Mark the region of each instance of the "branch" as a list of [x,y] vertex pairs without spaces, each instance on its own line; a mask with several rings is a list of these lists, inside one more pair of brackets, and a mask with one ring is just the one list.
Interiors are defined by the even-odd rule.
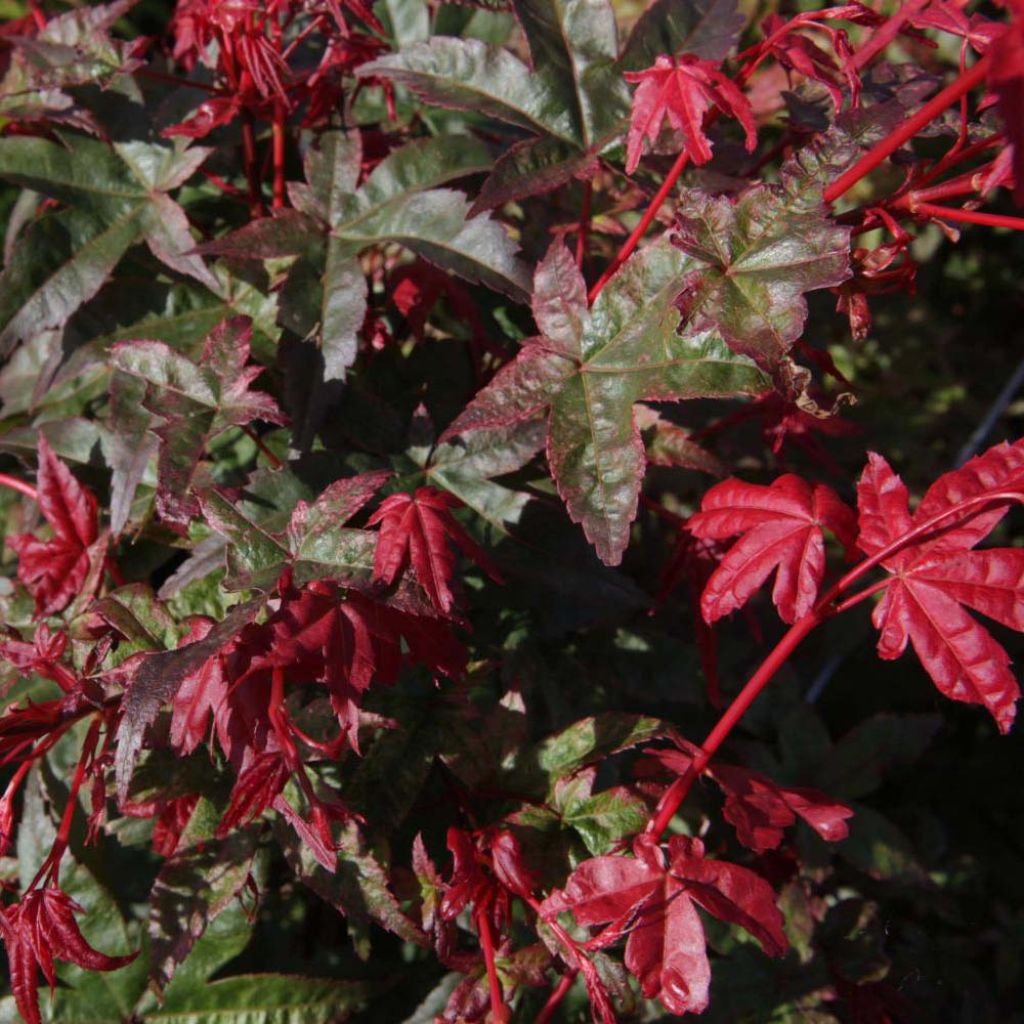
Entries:
[[34,501],[38,501],[38,493],[36,488],[24,481],[6,474],[0,473],[0,487],[4,487],[18,492]]
[[825,189],[823,196],[826,202],[833,203],[877,167],[941,113],[972,89],[981,83],[987,74],[990,59],[987,54],[972,67],[934,97],[884,139],[873,147],[855,164]]

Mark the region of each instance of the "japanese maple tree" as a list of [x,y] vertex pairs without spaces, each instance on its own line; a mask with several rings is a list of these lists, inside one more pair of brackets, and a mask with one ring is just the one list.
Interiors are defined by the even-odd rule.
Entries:
[[703,1013],[709,1021],[894,1021],[1014,1018],[1020,1007],[1021,835],[1014,729],[1024,608],[1024,443],[1015,427],[1024,368],[1014,350],[1024,205],[1024,4],[917,0],[749,8],[732,0],[478,0],[464,5],[411,0],[120,0],[96,4],[11,0],[0,34],[0,175],[5,225],[0,313],[0,504],[5,539],[0,597],[0,933],[8,968],[3,1021],[264,1024],[656,1021]]

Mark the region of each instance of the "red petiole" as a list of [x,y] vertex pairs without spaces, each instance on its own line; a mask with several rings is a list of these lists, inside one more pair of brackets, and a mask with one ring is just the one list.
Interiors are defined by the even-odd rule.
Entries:
[[506,1024],[510,1019],[508,1008],[504,1004],[504,1000],[501,983],[496,969],[494,938],[490,920],[485,909],[478,906],[475,916],[486,967],[492,1018],[495,1024]]
[[47,885],[56,885],[61,859],[70,839],[71,827],[78,802],[78,797],[87,772],[91,766],[102,724],[102,717],[96,717],[90,727],[83,745],[71,784],[67,801],[57,835],[50,852],[25,892],[33,890],[43,878],[47,878]]
[[973,224],[1024,231],[1024,218],[949,207],[927,203],[914,203],[913,208],[914,212],[928,217]]

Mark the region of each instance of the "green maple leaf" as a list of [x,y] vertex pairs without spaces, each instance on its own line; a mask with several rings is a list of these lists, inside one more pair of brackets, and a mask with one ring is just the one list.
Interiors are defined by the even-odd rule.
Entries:
[[185,211],[168,195],[193,175],[212,150],[180,143],[124,142],[111,145],[73,133],[58,133],[59,142],[28,136],[10,136],[0,140],[0,177],[67,205],[56,215],[70,242],[66,249],[52,245],[19,253],[0,277],[0,353],[7,353],[17,344],[44,331],[63,327],[70,316],[101,289],[131,245],[144,241],[154,256],[172,270],[192,277],[217,294],[221,286],[196,254]]
[[362,157],[358,133],[328,132],[307,153],[305,164],[306,182],[292,184],[289,190],[294,209],[255,222],[200,248],[203,253],[253,259],[297,256],[281,289],[281,324],[316,343],[324,356],[324,380],[343,379],[355,359],[367,307],[367,285],[357,255],[373,245],[397,243],[466,280],[486,285],[521,301],[528,293],[528,271],[515,255],[517,247],[501,225],[488,216],[472,217],[468,200],[461,192],[438,185],[490,168],[492,160],[486,146],[467,135],[416,140],[390,153],[357,189]]
[[589,178],[597,170],[597,156],[617,143],[628,121],[630,100],[621,72],[652,64],[657,54],[683,52],[721,59],[734,44],[744,21],[734,0],[659,0],[642,15],[620,56],[614,10],[606,0],[512,0],[528,46],[530,63],[502,48],[471,39],[436,36],[370,62],[357,70],[361,77],[385,78],[406,86],[427,103],[489,116],[529,133],[499,158],[472,208],[477,212],[554,189],[574,178]]
[[582,524],[586,535],[606,564],[617,564],[627,544],[647,459],[633,406],[643,399],[671,400],[748,395],[765,390],[766,378],[750,360],[730,349],[714,330],[678,335],[680,316],[673,302],[693,261],[664,240],[634,255],[613,278],[588,311],[585,282],[564,243],[556,242],[538,267],[534,282],[533,313],[541,334],[526,341],[514,362],[502,369],[447,430],[443,439],[547,416],[547,451],[550,470],[572,519]]
[[515,11],[526,36],[532,67],[508,50],[473,39],[436,36],[365,64],[357,74],[403,84],[429,104],[484,114],[529,133],[499,159],[473,207],[476,212],[555,188],[573,178],[593,175],[599,153],[619,138],[629,113],[629,92],[615,64],[618,44],[614,12],[606,0],[515,0]]
[[189,491],[200,460],[210,440],[231,426],[245,426],[255,419],[280,424],[286,421],[271,396],[250,387],[263,368],[248,364],[252,325],[246,317],[233,317],[217,327],[207,337],[200,362],[194,362],[161,342],[144,340],[118,343],[112,350],[114,409],[123,415],[133,408],[131,420],[119,422],[125,432],[117,431],[114,489],[122,509],[131,500],[131,494],[119,495],[121,488],[133,492],[141,475],[131,451],[149,452],[144,433],[149,430],[159,441],[156,502],[163,519],[188,524],[196,508]]
[[636,71],[653,65],[659,55],[688,53],[709,60],[723,61],[735,45],[746,21],[735,0],[654,0],[639,17],[617,62],[621,71]]

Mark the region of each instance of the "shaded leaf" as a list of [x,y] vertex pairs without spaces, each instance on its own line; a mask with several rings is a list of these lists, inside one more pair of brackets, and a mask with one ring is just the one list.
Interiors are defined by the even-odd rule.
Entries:
[[706,60],[722,61],[737,42],[745,20],[735,0],[654,0],[639,17],[618,60],[619,67],[625,71],[634,71],[651,66],[660,55],[691,54]]
[[233,902],[249,880],[257,845],[257,836],[254,830],[237,831],[222,839],[214,839],[218,812],[202,797],[197,804],[179,840],[176,851],[162,866],[150,892],[149,929],[153,977],[162,989],[173,977],[178,965],[187,957],[208,926]]
[[365,838],[355,823],[350,823],[342,830],[337,851],[339,869],[330,875],[314,859],[311,852],[287,830],[274,826],[290,867],[299,879],[346,917],[353,943],[359,955],[366,960],[370,951],[369,923],[373,921],[406,941],[426,947],[429,941],[418,927],[404,912],[391,890],[385,869],[368,846]]
[[285,418],[271,397],[250,387],[263,368],[248,365],[252,333],[251,320],[237,316],[215,327],[206,338],[200,363],[196,363],[158,341],[119,342],[111,351],[111,361],[116,370],[146,384],[142,404],[155,418],[150,428],[160,441],[158,460],[157,508],[162,517],[172,522],[189,523],[196,505],[190,493],[193,476],[209,441],[231,425],[248,426],[254,419],[283,424]]
[[226,619],[212,628],[210,632],[200,640],[176,649],[143,656],[133,667],[123,702],[124,711],[118,731],[115,764],[118,798],[123,802],[127,796],[133,769],[142,746],[146,729],[154,722],[163,704],[172,699],[184,679],[231,639],[241,628],[255,616],[261,605],[259,599],[234,607]]
[[143,1024],[251,1024],[255,1021],[266,1024],[339,1024],[366,1006],[371,990],[368,983],[297,975],[267,973],[239,975],[218,979],[203,986],[168,998],[162,1008],[142,1016]]
[[8,136],[0,141],[0,177],[76,208],[78,230],[88,227],[88,239],[76,243],[67,261],[54,269],[46,280],[37,282],[33,294],[24,298],[19,309],[8,318],[0,335],[0,347],[7,348],[45,328],[60,326],[80,305],[95,295],[132,243],[144,238],[155,255],[174,270],[191,275],[212,289],[217,283],[198,257],[187,255],[192,243],[183,211],[165,194],[193,173],[210,151],[138,142],[119,149],[93,139],[71,134],[61,137],[59,143],[28,136]]
[[724,476],[724,467],[716,457],[693,440],[687,430],[673,423],[648,406],[639,403],[633,410],[643,439],[648,463],[661,466],[668,466],[696,470],[715,476]]

